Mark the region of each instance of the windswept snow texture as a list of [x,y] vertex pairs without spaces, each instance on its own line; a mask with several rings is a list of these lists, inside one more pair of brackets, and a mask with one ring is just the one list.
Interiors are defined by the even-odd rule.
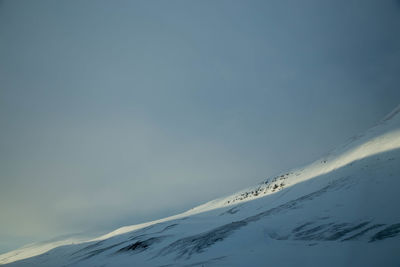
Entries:
[[1,255],[0,262],[8,266],[400,266],[400,214],[398,206],[400,197],[400,106],[367,132],[350,139],[348,143],[330,153],[321,159],[305,167],[291,170],[267,179],[260,184],[232,195],[212,201],[181,214],[148,223],[124,227],[99,238],[84,242],[68,241],[28,247]]

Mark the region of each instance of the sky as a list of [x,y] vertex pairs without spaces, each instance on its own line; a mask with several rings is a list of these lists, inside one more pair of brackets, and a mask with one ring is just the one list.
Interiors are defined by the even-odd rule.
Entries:
[[72,233],[103,233],[125,225],[135,224],[181,212],[202,203],[257,183],[282,171],[311,162],[355,135],[371,127],[400,103],[400,1],[342,0],[182,1],[44,1],[0,0],[0,253],[34,242]]

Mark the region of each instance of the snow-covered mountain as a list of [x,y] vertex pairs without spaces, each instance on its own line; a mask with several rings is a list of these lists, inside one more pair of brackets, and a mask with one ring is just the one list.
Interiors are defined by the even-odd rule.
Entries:
[[275,177],[271,177],[259,184],[232,195],[217,199],[178,215],[142,224],[124,227],[105,235],[89,241],[71,240],[35,245],[0,255],[0,263],[9,266],[400,266],[400,191],[400,106],[375,126],[363,134],[350,139],[348,143],[309,165],[302,168],[289,170]]

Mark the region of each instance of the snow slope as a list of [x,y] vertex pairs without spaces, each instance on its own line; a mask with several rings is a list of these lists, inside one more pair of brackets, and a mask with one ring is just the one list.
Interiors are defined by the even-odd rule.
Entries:
[[398,206],[400,202],[399,188],[400,184],[400,106],[368,131],[349,140],[346,144],[307,166],[285,172],[232,195],[211,201],[181,214],[142,224],[124,227],[98,238],[84,242],[72,240],[26,247],[0,256],[0,263],[9,266],[268,266],[400,266],[400,214]]

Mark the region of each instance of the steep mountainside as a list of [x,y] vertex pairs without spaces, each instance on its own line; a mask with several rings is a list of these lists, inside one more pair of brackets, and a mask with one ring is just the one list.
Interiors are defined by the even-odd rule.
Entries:
[[33,246],[0,255],[0,262],[9,266],[278,266],[400,266],[400,214],[398,206],[400,202],[400,106],[368,131],[351,139],[344,145],[311,164],[302,168],[290,170],[275,177],[271,177],[259,184],[232,195],[215,200],[178,215],[143,224],[124,227],[101,237],[85,242],[68,240],[60,242]]

